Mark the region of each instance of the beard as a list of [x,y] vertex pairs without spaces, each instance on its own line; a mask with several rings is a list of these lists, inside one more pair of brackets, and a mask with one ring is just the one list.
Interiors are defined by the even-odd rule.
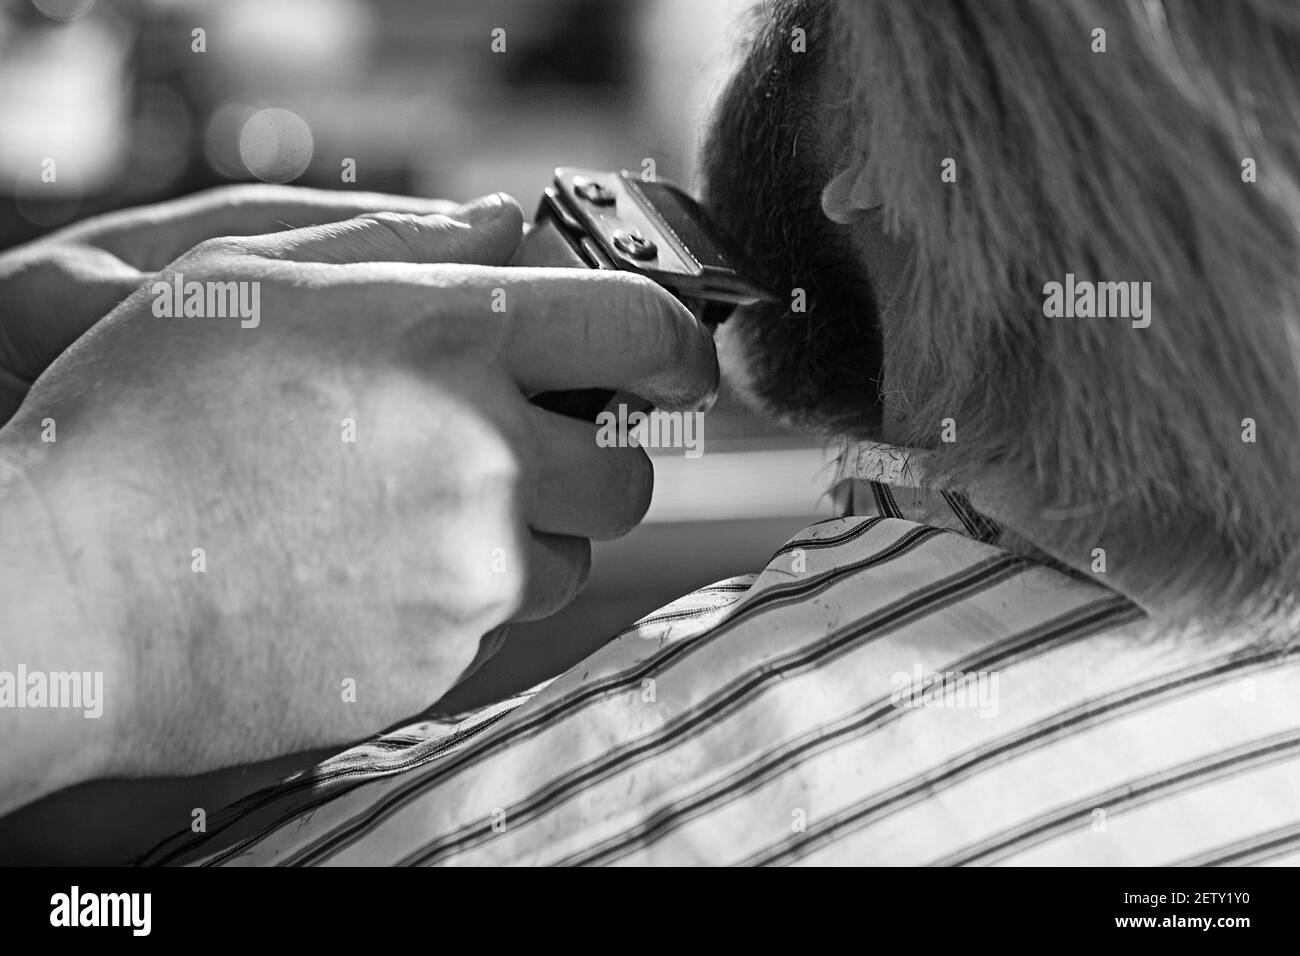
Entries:
[[[883,421],[880,394],[882,346],[878,308],[848,227],[831,222],[821,211],[821,186],[832,176],[835,150],[826,147],[831,124],[824,91],[834,85],[824,51],[829,44],[826,4],[779,3],[760,25],[745,60],[723,93],[703,151],[704,203],[713,219],[745,256],[750,269],[780,300],[775,304],[739,310],[718,331],[719,352],[728,379],[749,402],[782,422],[819,433],[858,438],[876,437]],[[797,26],[808,31],[807,53],[791,50],[792,29]]]

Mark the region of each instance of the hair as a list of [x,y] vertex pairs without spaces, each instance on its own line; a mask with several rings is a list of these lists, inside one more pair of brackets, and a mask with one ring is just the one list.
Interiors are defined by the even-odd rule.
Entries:
[[[1300,576],[1300,330],[1300,6],[1292,0],[1080,0],[1067,4],[1045,0],[842,0],[833,9],[833,60],[843,88],[841,141],[883,198],[885,222],[913,246],[904,311],[883,326],[885,394],[903,441],[935,450],[934,476],[969,486],[1002,474],[1028,502],[1027,520],[1063,552],[1084,557],[1103,546],[1112,569],[1123,569],[1127,587],[1154,603],[1232,618],[1289,608]],[[1119,319],[1045,317],[1043,285],[1069,274],[1092,281],[1150,281],[1151,323],[1143,329]],[[957,442],[935,442],[945,418],[955,419]],[[955,159],[956,182],[941,182],[941,162]],[[1244,182],[1244,160],[1254,160],[1258,182]],[[1245,418],[1255,421],[1256,441],[1244,441]],[[1098,29],[1104,30],[1105,52],[1093,52]]]

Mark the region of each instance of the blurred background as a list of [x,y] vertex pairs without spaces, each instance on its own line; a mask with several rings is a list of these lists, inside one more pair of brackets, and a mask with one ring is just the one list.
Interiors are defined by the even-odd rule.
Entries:
[[[726,0],[0,0],[0,250],[93,214],[235,182],[261,181],[465,199],[501,189],[515,195],[530,215],[557,164],[632,170],[695,188],[696,156],[712,105],[744,36],[745,2]],[[646,523],[622,541],[596,545],[591,583],[576,602],[549,621],[514,627],[505,650],[450,696],[456,707],[470,707],[530,686],[567,668],[640,616],[689,591],[733,574],[756,571],[795,531],[831,513],[825,450],[814,441],[759,421],[726,390],[705,421],[702,457],[687,459],[680,448],[656,450],[656,493]],[[112,794],[97,784],[0,820],[0,855],[12,861],[120,856],[152,829],[172,830],[151,801],[150,784],[120,784]],[[167,795],[190,806],[216,806],[299,766],[303,759],[174,783]],[[105,816],[116,824],[107,833],[92,822]]]
[[[659,176],[691,185],[698,136],[713,92],[725,73],[744,5],[728,0],[85,0],[0,0],[0,185],[4,216],[0,246],[8,246],[70,220],[120,206],[158,200],[220,183],[259,180],[463,198],[503,188],[522,199],[537,196],[558,162],[638,170],[651,158]],[[56,162],[57,179],[41,175],[49,158]],[[349,159],[356,170],[352,180],[342,176]]]

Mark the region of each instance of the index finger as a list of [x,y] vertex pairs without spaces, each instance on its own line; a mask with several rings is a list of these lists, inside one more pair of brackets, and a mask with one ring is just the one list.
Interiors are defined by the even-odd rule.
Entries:
[[630,391],[667,410],[697,408],[718,390],[719,369],[712,336],[679,300],[649,279],[629,272],[575,269],[514,267],[498,270],[510,320],[500,359],[527,395],[556,390],[599,388]]
[[420,361],[472,354],[497,366],[527,397],[541,392],[596,388],[632,392],[663,409],[696,410],[716,394],[720,373],[712,337],[683,304],[655,283],[634,273],[582,269],[385,261],[369,261],[335,264],[254,257],[262,274],[285,279],[292,294],[312,301],[309,310],[318,320],[356,321],[357,316],[394,322],[406,352]]

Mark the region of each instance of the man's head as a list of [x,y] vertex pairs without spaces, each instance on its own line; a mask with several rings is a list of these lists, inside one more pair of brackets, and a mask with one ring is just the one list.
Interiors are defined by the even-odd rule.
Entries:
[[[1021,524],[1083,562],[1099,546],[1130,587],[1155,600],[1181,599],[1203,610],[1231,610],[1291,592],[1300,565],[1300,151],[1300,8],[1290,1],[977,0],[796,2],[764,3],[748,58],[724,94],[705,153],[708,204],[792,307],[738,316],[724,331],[744,357],[743,386],[772,412],[832,434],[932,448],[934,478],[1008,486]],[[1089,317],[1082,299],[1061,316],[1045,306],[1045,286],[1149,282],[1148,317]]]

